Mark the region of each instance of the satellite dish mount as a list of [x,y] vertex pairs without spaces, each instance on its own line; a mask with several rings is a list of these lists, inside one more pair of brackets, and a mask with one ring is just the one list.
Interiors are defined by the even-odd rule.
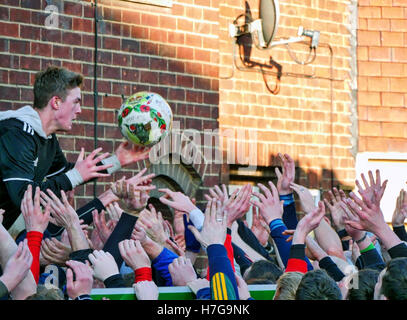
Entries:
[[[239,38],[245,35],[251,35],[252,41],[259,50],[268,50],[274,47],[284,45],[286,46],[291,57],[296,63],[304,65],[311,63],[315,60],[316,52],[319,43],[320,31],[306,30],[301,25],[298,29],[297,36],[284,39],[280,39],[277,41],[273,41],[278,28],[279,19],[280,17],[279,4],[278,0],[260,0],[259,11],[259,18],[255,20],[248,14],[240,14],[229,26],[229,36],[236,39],[234,46],[239,42]],[[306,43],[309,39],[309,54],[306,60],[300,61],[291,50],[289,45],[293,43]],[[272,68],[279,64],[273,61],[270,57],[270,65],[266,67]],[[242,17],[245,17],[245,22],[242,24],[238,24]],[[267,65],[262,64],[252,63],[252,66],[256,65],[264,67]],[[277,81],[281,76],[281,67],[277,74],[278,76]],[[245,63],[241,57],[242,63],[247,66],[247,62]],[[264,74],[261,67],[260,71]],[[241,71],[241,68],[236,65]]]

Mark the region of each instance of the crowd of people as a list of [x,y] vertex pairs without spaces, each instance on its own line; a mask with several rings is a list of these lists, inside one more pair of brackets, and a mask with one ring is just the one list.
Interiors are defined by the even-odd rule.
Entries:
[[[133,287],[137,300],[157,300],[160,286],[188,286],[198,300],[252,300],[249,284],[276,284],[274,300],[401,300],[407,298],[407,235],[404,224],[407,213],[407,191],[400,190],[390,227],[386,222],[380,206],[388,181],[381,182],[380,170],[363,175],[355,183],[358,194],[333,188],[316,205],[309,189],[295,183],[295,161],[287,154],[279,154],[282,170],[276,169],[277,182],[257,185],[259,192],[253,191],[253,185],[248,184],[230,193],[225,185],[215,185],[205,194],[206,208],[199,208],[188,195],[168,189],[158,189],[162,194],[159,200],[174,212],[172,219],[165,219],[149,200],[150,191],[155,189],[154,174],[147,174],[147,167],[131,177],[112,182],[109,188],[83,207],[74,209],[75,187],[99,177],[106,177],[126,166],[148,158],[148,148],[135,147],[126,142],[120,144],[112,156],[97,149],[86,156],[82,149],[75,164],[67,162],[60,148],[55,133],[69,130],[80,109],[81,76],[62,68],[52,67],[37,74],[34,86],[34,105],[0,113],[0,204],[2,208],[0,230],[0,298],[4,300],[91,300],[91,289]],[[24,230],[14,239],[8,230],[21,212],[25,225]],[[197,267],[197,256],[206,258],[206,265]],[[250,210],[252,214],[251,224],[245,218]]]

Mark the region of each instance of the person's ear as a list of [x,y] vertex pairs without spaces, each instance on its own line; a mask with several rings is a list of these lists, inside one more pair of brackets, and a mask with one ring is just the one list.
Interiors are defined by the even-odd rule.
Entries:
[[53,109],[58,110],[60,106],[61,101],[59,97],[55,96],[54,95],[51,99],[51,105]]

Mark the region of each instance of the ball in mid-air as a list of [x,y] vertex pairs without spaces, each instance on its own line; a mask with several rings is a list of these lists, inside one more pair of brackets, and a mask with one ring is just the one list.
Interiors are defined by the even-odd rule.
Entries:
[[119,111],[118,118],[119,127],[122,134],[128,141],[137,145],[144,146],[152,146],[160,141],[168,134],[171,129],[173,116],[172,111],[168,103],[157,93],[143,91],[134,94],[127,99],[122,105]]

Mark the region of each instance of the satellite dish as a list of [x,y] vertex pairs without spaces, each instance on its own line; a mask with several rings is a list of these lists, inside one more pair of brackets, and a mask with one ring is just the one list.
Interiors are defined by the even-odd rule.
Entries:
[[261,20],[261,27],[263,39],[263,43],[260,38],[259,40],[264,46],[262,47],[268,47],[272,41],[277,30],[280,15],[279,8],[279,4],[278,0],[260,0],[259,11],[259,16]]

